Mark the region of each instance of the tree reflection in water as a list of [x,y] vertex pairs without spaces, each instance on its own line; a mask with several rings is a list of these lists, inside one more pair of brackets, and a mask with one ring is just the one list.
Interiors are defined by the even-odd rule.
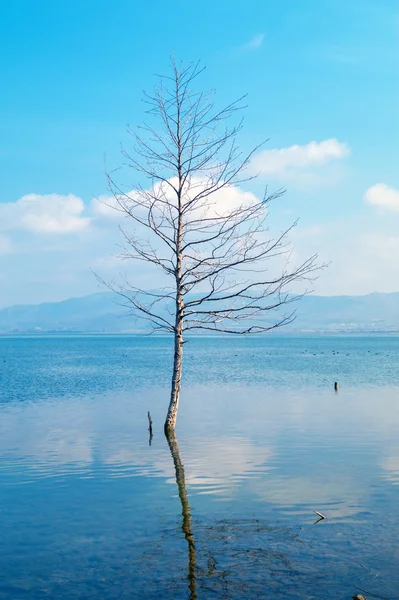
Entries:
[[[221,594],[223,598],[241,597],[249,588],[257,597],[260,590],[264,593],[266,580],[271,576],[275,577],[275,572],[268,575],[263,571],[265,567],[273,571],[276,567],[276,563],[280,563],[285,578],[287,572],[295,572],[288,559],[284,553],[271,551],[269,547],[261,548],[257,547],[252,548],[251,543],[259,544],[258,536],[266,534],[269,538],[281,534],[285,535],[291,533],[285,528],[271,528],[262,523],[257,519],[244,519],[239,521],[232,519],[214,522],[202,526],[204,537],[205,546],[202,553],[202,562],[206,564],[205,569],[197,564],[197,552],[192,527],[192,518],[187,491],[184,466],[182,461],[177,438],[174,432],[170,432],[167,439],[174,465],[182,516],[182,528],[188,547],[188,574],[189,600],[196,600],[198,590],[202,589],[206,593]],[[232,542],[230,549],[229,556],[224,556],[226,563],[221,569],[211,549],[212,546],[216,551],[220,544],[224,545],[227,541]],[[292,539],[296,541],[295,534]]]
[[[248,590],[256,597],[262,597],[265,592],[265,585],[271,577],[279,588],[283,581],[278,582],[277,572],[282,571],[282,581],[290,573],[296,578],[298,574],[284,552],[272,550],[268,544],[276,535],[291,538],[290,542],[297,543],[297,536],[287,528],[273,528],[257,519],[245,519],[241,520],[229,519],[210,523],[202,527],[205,546],[202,552],[202,560],[206,565],[205,569],[197,564],[198,555],[192,529],[192,517],[187,492],[184,465],[182,461],[177,438],[173,431],[166,436],[173,460],[182,516],[182,528],[188,547],[188,574],[189,600],[196,600],[199,588],[206,593],[219,594],[224,598],[242,597]],[[223,566],[218,564],[211,547],[218,552],[223,544]],[[267,540],[265,547],[259,548],[260,536],[266,536]],[[226,542],[229,542],[230,550],[226,555]]]
[[[353,589],[353,582],[359,579],[359,574],[349,563],[344,574],[345,583],[341,578],[337,578],[328,566],[328,560],[331,560],[331,541],[318,539],[318,529],[312,529],[315,539],[310,533],[306,536],[301,527],[298,531],[283,525],[271,525],[264,520],[259,518],[229,519],[199,523],[197,535],[201,538],[200,550],[196,548],[192,527],[192,517],[187,493],[185,473],[175,432],[170,432],[167,439],[174,465],[182,516],[182,529],[188,546],[188,576],[189,600],[197,600],[197,594],[206,598],[211,594],[216,597],[232,600],[248,597],[255,598],[272,598],[304,600],[313,596],[315,589],[329,589],[341,594],[343,589]],[[317,563],[313,564],[315,560],[313,544],[317,541]]]
[[176,481],[178,488],[178,492],[181,504],[182,514],[183,519],[182,523],[182,527],[188,546],[188,576],[190,595],[190,600],[196,600],[197,596],[196,587],[196,551],[194,537],[192,531],[191,512],[187,492],[185,478],[185,473],[176,436],[173,430],[168,433],[167,438],[168,443],[173,460],[175,471]]

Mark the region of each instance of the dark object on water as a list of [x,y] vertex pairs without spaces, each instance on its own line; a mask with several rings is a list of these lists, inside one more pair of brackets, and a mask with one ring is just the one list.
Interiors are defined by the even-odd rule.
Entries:
[[338,384],[337,380],[334,384],[334,389],[337,393],[338,389]]
[[148,412],[148,416],[149,426],[148,431],[149,429],[149,444],[151,447],[152,437],[153,439],[152,421],[151,416],[149,410]]

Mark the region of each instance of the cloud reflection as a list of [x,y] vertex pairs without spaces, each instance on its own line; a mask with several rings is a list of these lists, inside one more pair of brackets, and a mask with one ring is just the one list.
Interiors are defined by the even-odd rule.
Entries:
[[[378,410],[376,402],[377,390],[334,394],[298,394],[276,391],[265,402],[265,391],[253,389],[251,406],[244,406],[239,400],[240,390],[229,393],[230,410],[225,412],[226,390],[220,390],[209,395],[207,416],[203,423],[198,417],[203,408],[197,397],[203,397],[203,390],[187,391],[187,404],[191,407],[179,423],[180,437],[185,449],[186,483],[191,493],[198,495],[215,494],[222,500],[249,494],[252,501],[277,505],[283,510],[305,511],[320,510],[330,517],[344,517],[357,514],[366,508],[371,494],[370,478],[373,473],[383,482],[399,483],[399,450],[389,442],[396,434],[399,418],[399,412],[392,408],[392,391],[378,392]],[[156,429],[152,446],[148,447],[148,432],[147,411],[140,408],[149,405],[149,398],[133,398],[121,396],[70,399],[3,405],[1,409],[0,430],[0,470],[12,473],[24,482],[43,477],[54,477],[78,474],[83,477],[124,478],[138,476],[162,478],[175,486],[175,473],[165,440]],[[160,393],[160,409],[154,405],[154,422],[160,424],[163,397]],[[218,426],[223,409],[223,430]]]

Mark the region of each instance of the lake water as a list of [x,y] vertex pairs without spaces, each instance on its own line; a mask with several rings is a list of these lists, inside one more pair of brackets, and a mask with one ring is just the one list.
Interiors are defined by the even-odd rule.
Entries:
[[[121,336],[43,337],[0,337],[0,598],[9,600],[75,599],[194,599],[311,598],[346,599],[359,592],[368,597],[399,598],[399,337],[268,335],[255,338],[194,338],[185,345],[184,381],[176,437],[169,445],[162,432],[167,405],[172,353],[172,339]],[[147,410],[154,421],[154,437],[149,444]],[[317,523],[315,511],[327,517]],[[337,379],[340,392],[332,390]]]

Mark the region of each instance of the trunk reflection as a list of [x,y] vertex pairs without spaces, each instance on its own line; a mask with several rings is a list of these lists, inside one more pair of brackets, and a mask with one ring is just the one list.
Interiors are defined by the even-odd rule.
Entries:
[[182,514],[183,519],[182,523],[182,527],[188,546],[188,576],[190,595],[190,600],[196,600],[197,596],[196,587],[196,551],[193,533],[192,534],[191,512],[186,487],[184,467],[182,462],[177,439],[173,430],[166,435],[171,454],[173,459],[175,470],[176,481],[178,488],[178,492],[181,504]]

